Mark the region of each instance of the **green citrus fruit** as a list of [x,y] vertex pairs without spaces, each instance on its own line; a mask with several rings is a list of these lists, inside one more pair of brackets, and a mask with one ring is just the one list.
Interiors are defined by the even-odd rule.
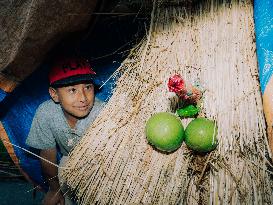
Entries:
[[161,113],[157,113],[150,117],[146,124],[145,130],[147,139],[149,143],[156,147],[158,149],[162,151],[171,152],[175,150],[180,147],[183,141],[184,137],[184,129],[180,119],[173,114],[165,112],[159,112]]
[[217,138],[216,140],[217,133],[217,124],[212,121],[208,119],[204,118],[196,118],[190,122],[185,131],[185,142],[187,146],[194,150],[198,152],[208,152],[214,149],[217,145]]

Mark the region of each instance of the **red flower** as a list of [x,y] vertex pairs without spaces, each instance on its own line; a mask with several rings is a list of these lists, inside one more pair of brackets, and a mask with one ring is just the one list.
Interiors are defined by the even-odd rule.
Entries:
[[177,94],[179,94],[184,88],[185,90],[184,86],[185,88],[185,83],[181,76],[177,74],[169,78],[168,86],[169,90],[169,91],[174,92]]

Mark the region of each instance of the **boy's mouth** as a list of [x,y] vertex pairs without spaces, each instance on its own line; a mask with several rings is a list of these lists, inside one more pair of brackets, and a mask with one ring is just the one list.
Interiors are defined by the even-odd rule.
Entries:
[[85,106],[77,106],[76,108],[81,111],[84,111],[88,109],[90,107],[87,105]]

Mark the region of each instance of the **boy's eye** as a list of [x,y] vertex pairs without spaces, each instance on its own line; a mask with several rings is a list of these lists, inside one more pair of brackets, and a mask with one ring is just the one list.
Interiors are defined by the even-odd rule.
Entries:
[[74,88],[70,88],[69,87],[68,92],[72,94],[76,92],[76,89]]
[[93,85],[92,84],[88,84],[88,86],[87,84],[85,88],[88,90],[92,89],[93,87]]

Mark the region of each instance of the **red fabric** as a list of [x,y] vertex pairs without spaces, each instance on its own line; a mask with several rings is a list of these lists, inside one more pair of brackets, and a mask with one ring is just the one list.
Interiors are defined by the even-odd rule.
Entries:
[[56,63],[51,69],[51,70],[49,74],[49,80],[50,84],[51,84],[59,80],[66,79],[66,78],[78,75],[92,74],[94,75],[96,74],[91,67],[87,60],[81,59],[64,59],[66,60],[61,60]]

